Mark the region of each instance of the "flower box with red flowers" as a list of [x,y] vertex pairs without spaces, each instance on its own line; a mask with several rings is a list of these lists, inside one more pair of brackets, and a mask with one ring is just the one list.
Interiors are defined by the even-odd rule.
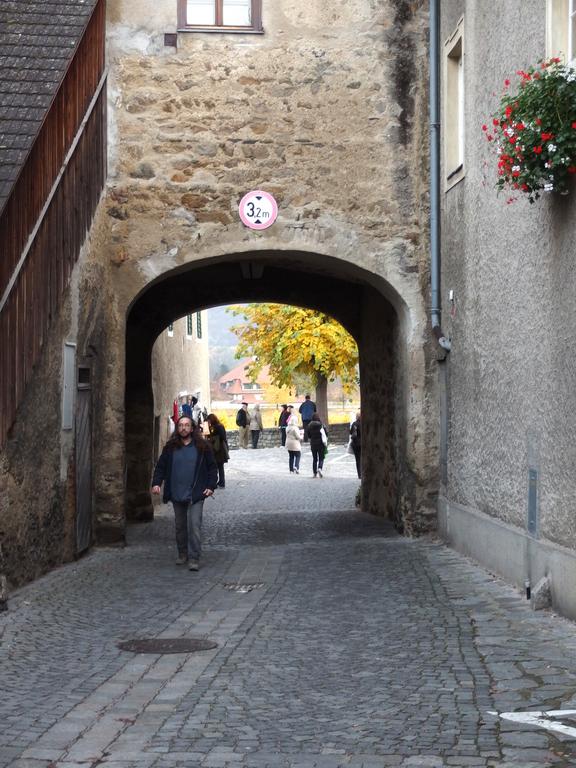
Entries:
[[558,57],[539,62],[538,66],[516,72],[518,82],[516,90],[512,89],[510,80],[506,78],[499,108],[488,124],[481,126],[485,136],[496,156],[497,174],[496,188],[510,193],[507,202],[512,202],[524,193],[532,204],[545,192],[569,193],[572,179],[576,178],[576,70],[562,64]]

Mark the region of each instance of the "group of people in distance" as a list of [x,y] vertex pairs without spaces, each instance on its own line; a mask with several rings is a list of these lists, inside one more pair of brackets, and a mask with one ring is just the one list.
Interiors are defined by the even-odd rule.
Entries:
[[242,402],[236,416],[236,425],[238,428],[238,443],[240,448],[248,449],[249,439],[250,436],[252,448],[257,449],[260,435],[263,429],[263,423],[259,404],[254,405],[252,411],[248,411],[248,402]]
[[[163,499],[165,503],[172,502],[175,516],[175,527],[178,565],[188,563],[189,570],[198,572],[202,548],[201,533],[204,501],[212,495],[217,487],[225,488],[224,464],[229,460],[229,450],[226,429],[215,414],[209,413],[206,418],[208,433],[204,435],[201,417],[196,423],[190,415],[182,415],[175,421],[175,430],[164,447],[155,467],[152,482],[152,494],[160,495],[163,484]],[[310,442],[313,477],[323,478],[323,467],[328,443],[327,432],[316,410],[308,395],[299,410],[305,427],[301,430],[292,406],[283,405],[278,424],[282,432],[282,444],[288,451],[290,473],[299,474],[302,445],[302,441]],[[361,441],[360,416],[360,411],[350,428],[350,444],[353,448],[359,477]],[[304,407],[309,400],[312,407],[311,413]],[[247,412],[247,405],[243,403],[243,408],[237,413]]]

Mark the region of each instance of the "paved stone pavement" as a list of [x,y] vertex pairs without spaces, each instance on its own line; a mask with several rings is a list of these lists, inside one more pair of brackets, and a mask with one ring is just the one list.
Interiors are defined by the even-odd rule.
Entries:
[[[195,768],[340,768],[472,766],[511,768],[576,766],[576,741],[572,734],[563,735],[501,718],[500,712],[576,709],[576,625],[549,613],[532,613],[523,596],[432,539],[408,540],[398,537],[386,523],[353,510],[356,487],[354,461],[339,448],[331,450],[324,479],[311,479],[309,451],[304,452],[301,475],[289,475],[283,449],[233,452],[226,488],[205,504],[205,550],[199,574],[174,566],[173,523],[170,508],[160,508],[155,524],[131,527],[126,550],[98,550],[20,590],[11,598],[9,613],[0,615],[0,768]],[[116,643],[132,637],[212,637],[219,648],[194,654],[146,655],[120,651]],[[576,720],[570,715],[555,720],[575,729]]]

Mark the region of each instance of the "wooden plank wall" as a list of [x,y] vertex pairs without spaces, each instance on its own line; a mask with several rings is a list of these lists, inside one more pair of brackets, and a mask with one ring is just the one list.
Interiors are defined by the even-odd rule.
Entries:
[[[0,448],[4,443],[37,362],[50,325],[57,315],[73,269],[91,223],[106,177],[106,90],[103,89],[28,253],[26,261],[0,314]],[[4,294],[66,157],[97,89],[105,68],[105,0],[100,0],[93,15],[0,220],[0,297]]]

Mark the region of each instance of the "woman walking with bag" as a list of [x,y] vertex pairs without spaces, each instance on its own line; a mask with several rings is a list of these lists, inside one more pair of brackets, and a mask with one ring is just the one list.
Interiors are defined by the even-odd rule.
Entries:
[[307,436],[310,442],[313,464],[313,477],[323,477],[322,468],[323,470],[324,457],[327,444],[327,436],[326,431],[321,421],[319,414],[315,411],[306,429]]
[[218,470],[218,487],[225,488],[225,482],[224,463],[227,463],[229,459],[229,453],[226,430],[215,414],[211,413],[206,420],[209,427],[209,433],[207,438],[212,446],[213,451]]
[[294,473],[299,474],[299,469],[301,454],[301,439],[300,430],[298,424],[298,418],[293,413],[289,418],[286,430],[286,448],[289,454],[289,467],[290,473]]

